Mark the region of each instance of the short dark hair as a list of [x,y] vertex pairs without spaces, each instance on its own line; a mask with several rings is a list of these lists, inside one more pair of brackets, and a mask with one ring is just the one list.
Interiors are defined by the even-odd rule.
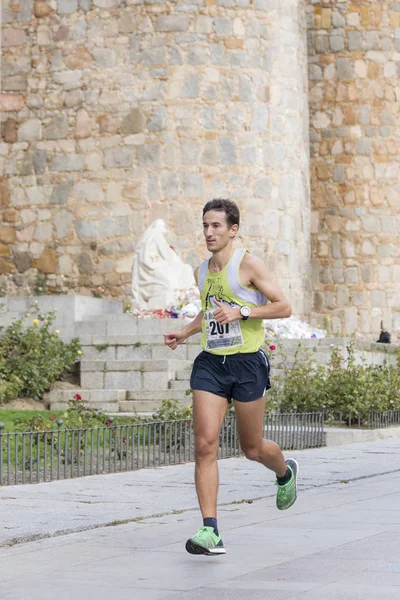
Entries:
[[219,198],[215,198],[208,202],[207,202],[203,209],[203,218],[206,212],[213,210],[216,211],[225,212],[228,226],[231,227],[234,225],[240,225],[240,212],[238,207],[235,202],[228,199]]

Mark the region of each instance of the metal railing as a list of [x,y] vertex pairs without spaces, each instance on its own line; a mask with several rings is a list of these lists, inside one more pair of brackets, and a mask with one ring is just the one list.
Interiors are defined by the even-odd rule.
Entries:
[[373,411],[366,413],[359,413],[353,412],[349,414],[348,411],[337,411],[327,412],[325,415],[325,421],[328,426],[343,426],[353,428],[376,429],[400,426],[400,410],[389,410],[387,411]]
[[[113,424],[107,426],[75,429],[62,429],[62,421],[58,421],[58,429],[29,432],[4,432],[4,426],[0,423],[0,485],[10,485],[41,482],[79,477],[88,475],[114,473],[194,461],[194,440],[192,419],[134,424]],[[277,442],[283,450],[316,447],[324,445],[323,413],[302,414],[265,414],[265,437]],[[241,452],[236,425],[236,416],[225,417],[220,434],[218,455],[219,459],[240,456]]]
[[325,444],[324,427],[324,418],[323,413],[271,413],[265,415],[265,420],[264,437],[276,442],[280,446],[282,450],[290,450],[320,447]]

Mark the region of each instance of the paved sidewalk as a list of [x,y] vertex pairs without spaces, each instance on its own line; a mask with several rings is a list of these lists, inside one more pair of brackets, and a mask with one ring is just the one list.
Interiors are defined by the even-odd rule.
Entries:
[[[0,487],[1,524],[0,529],[0,546],[58,534],[79,531],[108,524],[179,511],[193,509],[197,511],[197,501],[193,480],[194,464],[188,464],[112,475],[102,475],[49,483]],[[399,465],[400,438],[375,442],[300,451],[284,454],[294,456],[300,462],[300,491],[346,480],[390,472]],[[220,461],[220,484],[219,505],[250,499],[275,497],[274,476],[258,464],[240,458]]]
[[[219,521],[228,554],[224,557],[192,557],[185,552],[183,542],[199,528],[199,518],[192,481],[193,465],[186,465],[118,475],[86,478],[78,481],[1,488],[2,541],[65,530],[93,527],[115,520],[141,518],[135,522],[70,534],[0,549],[0,584],[2,600],[86,600],[91,597],[100,600],[116,596],[120,600],[183,600],[210,599],[281,600],[292,598],[303,600],[396,600],[400,597],[400,439],[292,453],[301,461],[301,493],[295,506],[287,512],[277,512],[271,476],[259,466],[240,458],[221,461],[221,487]],[[239,503],[244,499],[254,499],[252,503]],[[162,517],[149,516],[164,513]]]

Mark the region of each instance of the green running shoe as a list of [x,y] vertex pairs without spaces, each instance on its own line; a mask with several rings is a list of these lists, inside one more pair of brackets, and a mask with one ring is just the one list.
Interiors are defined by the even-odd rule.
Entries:
[[284,485],[280,485],[276,481],[277,489],[276,505],[279,510],[285,510],[289,508],[293,505],[297,498],[297,479],[299,468],[297,461],[293,459],[289,459],[285,461],[288,467],[292,473],[291,479]]
[[196,535],[188,540],[186,544],[186,551],[192,554],[212,556],[217,555],[226,554],[226,552],[221,537],[216,535],[212,527],[203,526]]

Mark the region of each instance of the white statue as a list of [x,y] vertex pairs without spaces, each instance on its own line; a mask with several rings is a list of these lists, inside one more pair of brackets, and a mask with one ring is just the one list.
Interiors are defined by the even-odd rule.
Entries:
[[187,290],[195,285],[195,281],[192,267],[182,261],[163,236],[168,232],[165,223],[162,219],[156,219],[145,232],[136,247],[133,261],[132,278],[133,308],[152,309],[167,308],[176,297],[178,290]]

